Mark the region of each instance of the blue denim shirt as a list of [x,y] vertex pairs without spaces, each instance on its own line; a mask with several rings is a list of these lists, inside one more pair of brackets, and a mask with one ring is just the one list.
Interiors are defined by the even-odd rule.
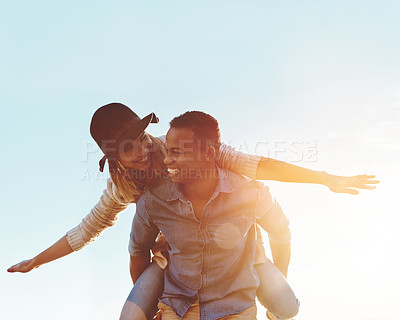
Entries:
[[198,299],[200,306],[200,320],[212,320],[238,313],[252,306],[255,302],[255,294],[259,281],[254,265],[256,238],[255,221],[268,232],[271,240],[280,243],[290,242],[290,232],[287,220],[278,204],[263,184],[249,180],[231,172],[219,169],[219,182],[213,195],[205,207],[200,220],[195,217],[192,206],[179,189],[179,185],[166,178],[147,188],[137,204],[131,235],[130,252],[131,256],[143,256],[150,250],[159,231],[162,232],[169,244],[169,263],[165,272],[164,291],[160,301],[172,308],[178,317],[182,318],[193,303]]

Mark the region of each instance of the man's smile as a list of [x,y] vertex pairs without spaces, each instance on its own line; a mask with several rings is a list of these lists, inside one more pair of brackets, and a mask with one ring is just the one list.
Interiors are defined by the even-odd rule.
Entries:
[[168,173],[172,176],[177,174],[181,171],[178,169],[177,169],[168,168]]

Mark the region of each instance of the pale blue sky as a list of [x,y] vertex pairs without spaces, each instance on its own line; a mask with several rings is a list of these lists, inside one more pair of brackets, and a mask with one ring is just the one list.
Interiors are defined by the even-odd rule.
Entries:
[[[0,248],[2,255],[0,266],[1,319],[105,319],[118,318],[119,311],[130,289],[127,246],[134,205],[122,214],[116,226],[105,232],[100,239],[82,251],[26,274],[9,274],[4,271],[14,263],[33,256],[54,242],[83,218],[97,201],[105,185],[105,175],[96,176],[101,153],[94,151],[88,127],[92,114],[99,106],[115,101],[125,103],[141,116],[155,111],[162,123],[148,127],[153,135],[166,134],[168,121],[187,110],[199,109],[212,114],[219,120],[224,140],[248,152],[257,152],[318,170],[347,175],[367,173],[376,174],[382,182],[376,191],[363,191],[357,197],[330,193],[326,187],[273,183],[268,183],[290,218],[293,236],[293,256],[288,278],[303,304],[298,320],[337,319],[393,319],[400,291],[397,230],[399,224],[397,199],[400,147],[400,4],[396,1],[173,1],[71,1],[64,3],[49,1],[2,1],[0,13],[0,87],[2,122],[0,129],[3,145],[1,152],[2,178]],[[316,140],[316,159],[305,158],[305,147]],[[295,141],[298,148],[295,153],[291,147]]]

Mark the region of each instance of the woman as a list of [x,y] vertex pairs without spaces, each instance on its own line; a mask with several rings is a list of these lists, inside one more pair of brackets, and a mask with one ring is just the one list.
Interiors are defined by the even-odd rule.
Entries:
[[[98,109],[93,116],[91,124],[91,134],[105,155],[100,161],[100,168],[102,172],[107,159],[111,178],[107,183],[107,187],[99,202],[76,228],[71,230],[57,242],[34,258],[20,262],[7,270],[11,272],[27,272],[44,264],[62,257],[80,249],[98,237],[103,230],[115,224],[119,213],[132,203],[136,203],[143,191],[145,186],[150,184],[164,174],[165,167],[163,162],[164,152],[164,139],[152,137],[144,131],[150,123],[157,123],[158,119],[153,113],[141,119],[127,107],[118,103],[112,103]],[[372,176],[341,177],[306,169],[279,161],[238,152],[229,146],[222,145],[219,156],[219,165],[228,169],[253,178],[292,182],[315,183],[327,185],[332,191],[356,194],[357,190],[350,188],[373,189],[370,185],[378,182],[371,180]],[[144,294],[144,289],[149,289],[144,276],[139,286],[139,280],[128,300],[134,302],[146,316],[150,317],[153,300]],[[274,266],[265,264],[256,270],[260,272],[261,284],[258,293],[262,301],[268,300],[269,291],[263,291],[264,283],[261,269]],[[162,278],[162,270],[154,263],[149,267],[147,279],[151,279],[156,277]],[[274,310],[275,306],[267,305],[268,309]]]

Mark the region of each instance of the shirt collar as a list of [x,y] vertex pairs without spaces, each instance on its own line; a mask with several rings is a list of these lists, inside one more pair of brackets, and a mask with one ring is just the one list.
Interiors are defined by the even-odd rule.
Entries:
[[216,188],[215,194],[216,193],[231,193],[235,190],[231,184],[228,177],[228,171],[226,170],[224,170],[217,166],[217,168],[219,176],[219,182]]
[[[219,174],[219,180],[216,189],[211,198],[213,199],[217,197],[219,193],[231,193],[235,190],[229,181],[227,171],[222,169],[217,166],[218,176]],[[188,201],[183,194],[179,188],[179,184],[172,181],[171,186],[170,193],[168,198],[167,201],[173,201],[178,199],[184,202],[188,202]]]
[[178,183],[172,182],[171,181],[170,188],[170,193],[168,198],[167,201],[173,201],[178,199],[184,202],[188,202],[187,201],[184,196],[182,192],[180,191],[178,187]]

